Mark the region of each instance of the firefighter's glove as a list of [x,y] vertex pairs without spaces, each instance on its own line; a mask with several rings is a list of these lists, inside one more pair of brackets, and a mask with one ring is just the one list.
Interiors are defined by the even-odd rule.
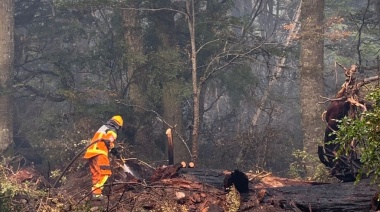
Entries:
[[120,158],[120,154],[116,148],[112,148],[110,151],[111,154],[118,158]]

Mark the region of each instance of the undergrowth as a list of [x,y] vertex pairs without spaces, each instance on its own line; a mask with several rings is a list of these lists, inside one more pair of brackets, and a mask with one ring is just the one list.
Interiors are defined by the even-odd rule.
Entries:
[[27,171],[22,173],[30,174],[30,178],[26,180],[22,177],[19,171],[21,170],[20,166],[14,163],[14,158],[3,158],[0,162],[0,211],[4,212],[19,211],[21,212],[26,211],[57,211],[47,205],[45,201],[48,201],[48,191],[43,188],[42,184],[42,180],[38,177],[33,178],[34,175]]

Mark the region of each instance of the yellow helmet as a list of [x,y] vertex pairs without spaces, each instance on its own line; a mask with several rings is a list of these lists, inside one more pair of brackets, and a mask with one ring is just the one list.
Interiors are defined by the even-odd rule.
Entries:
[[119,115],[115,115],[117,116],[114,116],[110,119],[113,121],[121,127],[123,126],[123,120],[121,116]]

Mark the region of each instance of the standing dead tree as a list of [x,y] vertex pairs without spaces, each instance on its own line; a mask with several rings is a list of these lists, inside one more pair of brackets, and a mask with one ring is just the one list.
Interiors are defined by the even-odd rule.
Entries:
[[318,153],[320,161],[328,168],[330,169],[332,175],[343,181],[354,181],[361,165],[360,163],[360,159],[355,151],[356,141],[352,141],[348,147],[350,148],[347,155],[337,155],[340,145],[333,142],[336,138],[336,134],[334,132],[339,129],[339,120],[340,120],[347,116],[352,118],[356,118],[360,117],[360,113],[372,108],[371,103],[365,100],[360,94],[360,88],[369,83],[379,80],[379,75],[361,80],[357,80],[358,66],[352,64],[350,68],[345,68],[342,64],[336,63],[338,65],[343,69],[346,79],[342,86],[333,99],[328,98],[324,103],[331,102],[329,106],[322,116],[326,124],[324,139],[324,145],[318,147]]

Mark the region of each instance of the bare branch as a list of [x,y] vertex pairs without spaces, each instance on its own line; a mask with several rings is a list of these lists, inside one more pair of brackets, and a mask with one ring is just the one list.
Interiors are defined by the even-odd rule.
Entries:
[[347,99],[347,103],[348,102],[351,104],[356,106],[357,107],[363,108],[362,109],[363,111],[367,111],[367,110],[366,106],[360,103],[352,97],[350,97]]
[[211,104],[209,107],[204,110],[204,112],[206,112],[212,108],[213,106],[220,98],[222,96],[226,90],[223,90]]
[[209,41],[200,46],[199,49],[195,52],[197,53],[205,46],[209,44],[220,40],[221,39],[217,39],[215,40]]
[[186,12],[175,9],[169,8],[136,8],[124,7],[122,7],[118,9],[127,10],[146,11],[170,11],[179,13],[185,15],[187,17],[189,17],[189,13],[188,15]]
[[[236,60],[239,58],[243,57],[251,53],[255,50],[259,49],[263,44],[263,43],[258,46],[253,48],[246,52],[236,54],[228,61],[224,64],[219,67],[216,68],[209,72],[205,77],[201,78],[200,85],[207,81],[207,79],[211,77],[212,74],[218,71],[223,69],[231,64]],[[230,55],[232,56],[234,54],[229,54],[228,50],[227,52],[223,52],[217,56],[213,58],[211,62],[207,65],[206,72],[204,73],[207,73],[207,71],[215,61],[218,61],[221,57],[221,55],[225,56]]]
[[370,83],[374,81],[375,81],[379,80],[379,76],[375,76],[367,78],[366,78],[361,81],[362,82],[357,83],[357,87],[360,87]]
[[255,1],[255,5],[252,7],[251,14],[249,16],[249,22],[244,26],[243,26],[241,38],[242,39],[244,38],[246,33],[247,33],[247,29],[249,29],[251,27],[255,20],[262,11],[262,10],[259,9],[262,7],[263,1],[264,0],[259,0],[261,1]]
[[362,16],[362,19],[359,27],[358,28],[358,36],[356,50],[357,50],[359,66],[361,65],[362,61],[361,45],[362,43],[362,32],[363,28],[365,25],[366,14],[368,13],[369,8],[370,4],[370,0],[367,0],[367,5]]
[[323,102],[318,102],[318,104],[324,104],[328,102],[335,101],[347,100],[346,99],[346,97],[336,98],[330,98],[321,96],[319,97],[325,99],[325,101]]

